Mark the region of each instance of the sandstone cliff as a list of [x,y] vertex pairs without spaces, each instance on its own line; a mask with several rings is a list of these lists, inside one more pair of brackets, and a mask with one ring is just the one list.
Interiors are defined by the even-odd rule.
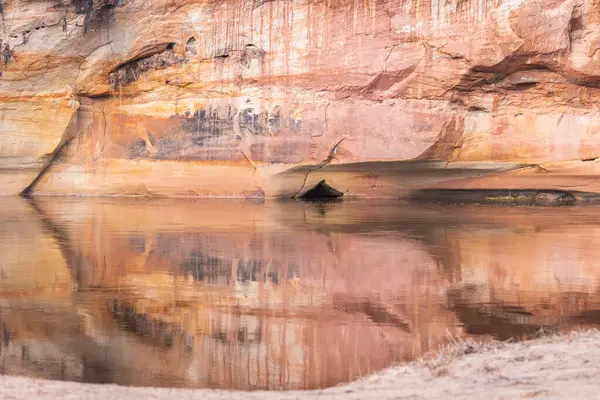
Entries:
[[566,188],[600,192],[596,178],[600,123],[598,119],[600,72],[599,4],[595,1],[471,0],[330,0],[267,1],[263,0],[6,0],[0,3],[2,22],[0,100],[0,191],[5,194],[36,193],[263,197],[299,195],[322,180],[348,196],[402,196],[417,188]]

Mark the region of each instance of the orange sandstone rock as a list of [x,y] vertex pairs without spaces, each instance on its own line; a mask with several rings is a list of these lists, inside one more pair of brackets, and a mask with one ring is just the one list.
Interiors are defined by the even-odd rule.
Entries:
[[[3,193],[20,193],[42,171],[31,193],[232,196],[288,196],[299,192],[308,177],[292,178],[300,166],[319,183],[328,168],[316,169],[340,143],[329,164],[342,164],[327,178],[347,182],[337,189],[348,195],[367,197],[400,196],[418,188],[398,180],[391,184],[359,183],[364,175],[377,176],[388,164],[361,165],[359,175],[354,163],[374,162],[441,161],[435,168],[415,168],[430,185],[478,174],[478,162],[493,163],[494,174],[516,168],[512,163],[536,164],[573,162],[598,157],[598,73],[597,4],[578,1],[542,1],[424,2],[375,0],[362,2],[127,0],[78,1],[38,0],[26,4],[11,0],[3,2],[2,75],[0,82],[0,163]],[[532,187],[557,188],[570,178],[550,175],[536,175]],[[36,161],[25,176],[11,167],[15,159],[24,166]],[[447,173],[444,167],[462,161],[459,175]]]

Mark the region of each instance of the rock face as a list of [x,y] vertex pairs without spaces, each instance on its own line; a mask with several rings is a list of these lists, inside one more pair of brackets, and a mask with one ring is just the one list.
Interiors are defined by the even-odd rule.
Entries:
[[348,196],[378,197],[403,195],[417,188],[573,188],[580,191],[600,191],[595,178],[600,143],[597,94],[600,83],[600,5],[595,2],[511,0],[454,1],[372,0],[363,1],[157,0],[4,0],[0,5],[2,17],[0,101],[0,186],[2,193],[107,194],[259,197],[266,196],[299,196],[322,181]]

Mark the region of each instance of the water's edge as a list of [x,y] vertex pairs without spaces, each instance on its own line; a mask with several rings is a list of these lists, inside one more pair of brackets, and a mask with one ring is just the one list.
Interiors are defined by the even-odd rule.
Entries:
[[461,343],[425,359],[400,366],[396,366],[353,382],[324,390],[271,392],[259,391],[248,392],[201,389],[197,390],[138,387],[129,387],[52,381],[0,375],[0,396],[5,399],[27,398],[37,400],[53,400],[71,397],[90,399],[125,398],[132,400],[152,398],[157,400],[166,399],[307,399],[330,399],[342,397],[346,399],[387,399],[402,397],[425,399],[463,399],[467,392],[470,399],[481,400],[505,398],[528,398],[541,396],[546,399],[586,399],[595,398],[597,394],[597,366],[600,362],[600,351],[596,345],[600,339],[600,333],[596,331],[586,331],[516,343],[499,343],[483,346]]

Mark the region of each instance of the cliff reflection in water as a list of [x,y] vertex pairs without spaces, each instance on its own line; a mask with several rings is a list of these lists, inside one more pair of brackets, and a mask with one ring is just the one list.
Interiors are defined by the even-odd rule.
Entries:
[[197,202],[170,200],[61,199],[47,198],[31,201],[0,198],[0,345],[2,373],[69,380],[137,385],[263,389],[314,388],[334,385],[415,357],[448,341],[448,335],[477,334],[519,338],[537,334],[542,329],[559,329],[581,324],[596,324],[600,319],[600,296],[597,292],[600,274],[600,210],[593,208],[523,208],[449,207],[357,202],[321,204],[297,202]]

